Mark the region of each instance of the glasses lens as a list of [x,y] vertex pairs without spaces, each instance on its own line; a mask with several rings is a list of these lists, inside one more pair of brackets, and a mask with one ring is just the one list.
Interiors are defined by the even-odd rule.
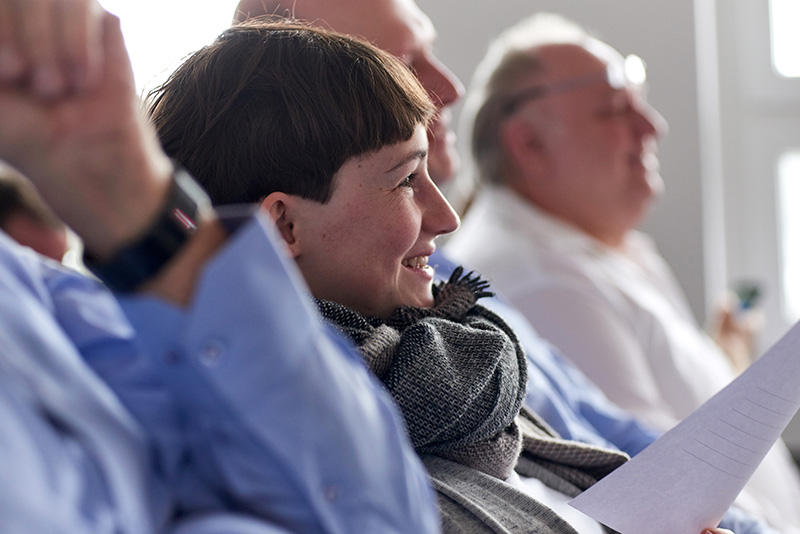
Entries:
[[624,63],[625,76],[628,82],[634,85],[643,85],[646,81],[647,76],[646,73],[646,64],[640,57],[634,54],[630,54],[625,58]]

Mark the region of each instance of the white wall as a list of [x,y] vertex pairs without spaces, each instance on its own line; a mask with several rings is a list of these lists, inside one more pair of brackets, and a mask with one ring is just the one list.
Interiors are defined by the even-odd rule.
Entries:
[[706,293],[704,268],[702,195],[694,15],[694,2],[690,0],[673,0],[667,3],[638,0],[502,0],[490,3],[473,0],[417,0],[418,4],[432,19],[439,33],[437,48],[440,58],[468,85],[475,65],[483,55],[489,41],[501,30],[536,11],[555,11],[581,23],[624,54],[636,53],[647,61],[650,100],[669,122],[671,131],[661,144],[661,166],[667,192],[643,227],[654,236],[660,250],[672,267],[687,293],[693,310],[700,321],[705,317]]

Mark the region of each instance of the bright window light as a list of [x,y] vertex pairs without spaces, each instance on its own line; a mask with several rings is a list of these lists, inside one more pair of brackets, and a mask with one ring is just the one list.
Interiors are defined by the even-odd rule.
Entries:
[[800,55],[798,51],[800,47],[800,4],[800,0],[770,0],[771,26],[771,37],[773,64],[775,69],[782,77],[800,77]]
[[782,154],[778,160],[778,185],[779,227],[781,239],[781,263],[784,312],[786,319],[790,322],[794,322],[800,319],[800,211],[797,206],[800,201],[800,149]]
[[188,54],[208,44],[229,25],[232,19],[237,0],[216,0],[212,2],[199,2],[193,0],[100,0],[101,4],[109,11],[120,17],[127,47],[131,58],[138,90],[151,88],[163,81]]

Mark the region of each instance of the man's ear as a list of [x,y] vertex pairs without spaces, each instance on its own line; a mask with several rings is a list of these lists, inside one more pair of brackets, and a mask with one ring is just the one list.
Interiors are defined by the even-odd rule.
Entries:
[[275,223],[278,231],[286,244],[291,256],[295,259],[299,254],[299,241],[295,232],[295,225],[294,218],[296,215],[296,203],[294,197],[281,192],[273,192],[264,199],[261,203],[261,208],[264,212],[268,213]]
[[545,159],[545,147],[538,127],[529,120],[521,117],[512,117],[502,125],[500,135],[505,151],[516,169],[528,172],[533,172],[537,175],[544,171]]

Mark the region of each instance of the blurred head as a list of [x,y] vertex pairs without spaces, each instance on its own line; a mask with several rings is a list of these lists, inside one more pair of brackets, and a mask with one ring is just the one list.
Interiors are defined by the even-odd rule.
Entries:
[[69,248],[67,228],[52,212],[38,194],[34,187],[28,180],[11,168],[0,162],[0,228],[12,238],[21,244],[29,247],[41,254],[60,262]]
[[509,187],[545,211],[565,220],[605,243],[614,246],[620,245],[626,234],[640,222],[653,200],[663,189],[656,154],[658,137],[667,128],[663,118],[645,100],[643,63],[624,58],[610,46],[590,36],[578,26],[554,15],[538,15],[512,28],[499,37],[478,69],[466,108],[474,116],[471,138],[472,151],[480,179]]
[[166,153],[188,168],[209,193],[214,203],[260,203],[272,216],[315,297],[341,302],[365,314],[387,316],[400,305],[431,305],[432,272],[427,264],[435,236],[455,230],[459,221],[427,173],[427,126],[436,109],[412,73],[397,58],[364,42],[297,23],[254,21],[228,29],[211,45],[191,56],[165,83],[150,94],[151,113]]
[[429,171],[435,182],[441,186],[454,177],[459,165],[458,155],[455,148],[455,135],[450,127],[451,115],[448,106],[458,100],[464,91],[461,83],[438,59],[432,51],[436,33],[430,20],[412,0],[270,0],[241,0],[234,15],[237,21],[268,14],[287,15],[338,32],[360,37],[399,58],[412,69],[436,106],[438,113],[429,126]]

